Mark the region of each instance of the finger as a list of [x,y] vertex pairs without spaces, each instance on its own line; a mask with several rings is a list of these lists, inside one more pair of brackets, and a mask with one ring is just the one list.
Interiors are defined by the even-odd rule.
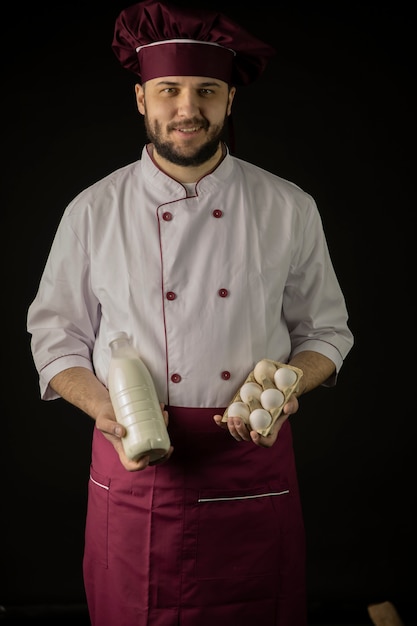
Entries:
[[294,396],[291,396],[286,403],[283,408],[283,412],[287,417],[292,414],[296,413],[299,407],[299,403],[298,399]]
[[220,427],[224,429],[227,429],[227,423],[222,421],[223,417],[224,416],[220,415],[217,414],[213,416],[213,418],[216,424]]
[[169,416],[168,411],[165,410],[165,403],[162,403],[161,401],[160,406],[161,410],[165,423],[166,426],[168,426]]
[[266,448],[271,448],[275,442],[277,438],[275,434],[270,434],[266,436],[262,435],[256,431],[250,431],[250,437],[253,443],[261,447]]
[[114,419],[102,417],[96,418],[95,427],[106,436],[114,437],[120,439],[125,436],[126,432],[125,427]]
[[247,426],[245,422],[239,417],[234,417],[228,416],[227,425],[229,429],[230,434],[238,441],[249,441],[251,440],[249,431]]
[[150,464],[150,458],[148,454],[135,461],[129,459],[123,454],[119,454],[119,457],[122,463],[126,470],[131,472],[145,470]]

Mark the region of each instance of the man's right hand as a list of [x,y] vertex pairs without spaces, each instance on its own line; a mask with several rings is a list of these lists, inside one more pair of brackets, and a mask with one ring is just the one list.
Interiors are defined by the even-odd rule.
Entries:
[[[119,424],[116,420],[113,408],[111,404],[104,404],[100,410],[96,417],[96,428],[102,432],[106,439],[111,442],[115,449],[124,468],[128,471],[140,471],[151,465],[161,464],[167,461],[170,457],[173,451],[172,445],[167,454],[156,462],[150,463],[150,459],[149,455],[142,456],[137,460],[130,460],[125,454],[123,446],[122,439],[126,434],[126,430],[123,425]],[[164,405],[161,403],[161,409],[166,425],[168,425],[168,413],[164,409]]]
[[[77,366],[62,371],[53,377],[50,382],[50,386],[63,398],[84,412],[95,420],[95,425],[112,444],[116,451],[124,468],[128,471],[138,471],[144,469],[150,464],[149,456],[145,456],[136,461],[129,460],[123,450],[122,439],[126,432],[125,428],[117,422],[111,401],[108,389],[100,382],[92,371],[86,368]],[[161,459],[153,464],[164,462],[170,458],[173,448],[171,447],[167,454]],[[164,404],[160,405],[166,425],[168,424],[168,413],[164,409]]]

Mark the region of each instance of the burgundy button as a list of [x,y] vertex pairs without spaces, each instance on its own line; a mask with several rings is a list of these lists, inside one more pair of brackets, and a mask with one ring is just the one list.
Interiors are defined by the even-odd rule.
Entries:
[[177,373],[171,375],[171,381],[174,383],[179,383],[181,380],[181,376]]
[[171,301],[176,299],[176,295],[175,293],[170,291],[171,292],[167,292],[166,296],[168,300],[172,300]]
[[222,288],[218,290],[218,295],[223,298],[228,296],[228,290],[224,288]]
[[213,210],[212,214],[215,218],[219,218],[223,216],[223,212],[219,209],[214,209],[216,210]]
[[221,378],[224,380],[229,380],[231,376],[230,372],[228,371],[223,371],[221,374]]
[[163,220],[167,221],[171,221],[173,218],[173,217],[172,213],[168,212],[164,212],[162,218],[163,216]]

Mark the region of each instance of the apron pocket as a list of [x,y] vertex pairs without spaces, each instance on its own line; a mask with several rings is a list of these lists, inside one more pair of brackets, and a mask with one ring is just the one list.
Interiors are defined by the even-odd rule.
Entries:
[[97,473],[91,465],[90,468],[90,478],[88,486],[88,504],[86,520],[86,528],[85,532],[86,542],[85,557],[98,563],[107,569],[108,565],[108,532],[109,510],[109,502],[110,478]]
[[196,552],[196,573],[198,578],[232,578],[276,575],[279,568],[283,531],[281,527],[287,518],[288,496],[289,492],[287,488],[263,489],[250,492],[229,492],[215,493],[211,490],[201,492],[198,501],[198,534]]

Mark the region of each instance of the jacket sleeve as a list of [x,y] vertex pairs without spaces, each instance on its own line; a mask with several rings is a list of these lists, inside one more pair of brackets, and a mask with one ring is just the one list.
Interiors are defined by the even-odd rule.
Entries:
[[34,362],[40,378],[40,390],[42,399],[49,400],[59,397],[49,386],[50,379],[59,372],[70,367],[81,366],[93,370],[91,359],[95,336],[100,320],[100,305],[90,287],[90,273],[88,227],[87,219],[77,225],[77,232],[73,226],[70,208],[68,207],[59,225],[42,275],[37,293],[28,310],[27,328],[31,336],[31,346]]

